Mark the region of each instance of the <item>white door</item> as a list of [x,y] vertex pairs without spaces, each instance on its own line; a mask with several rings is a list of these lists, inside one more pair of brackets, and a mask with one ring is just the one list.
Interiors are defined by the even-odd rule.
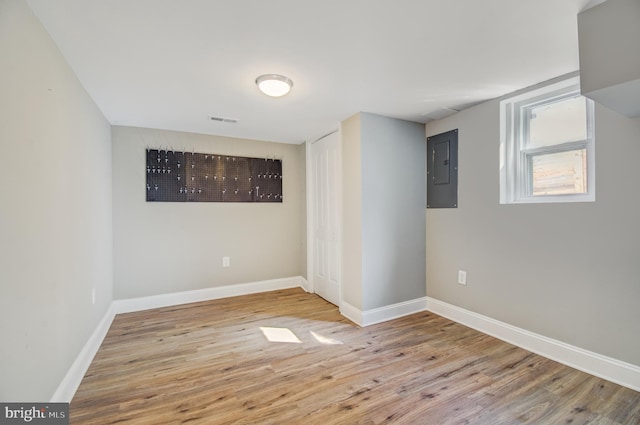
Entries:
[[329,302],[339,306],[340,298],[341,250],[340,219],[341,150],[341,141],[339,132],[335,132],[320,139],[311,145],[311,166],[310,175],[311,179],[312,205],[313,210],[311,214],[312,220],[312,271],[314,291]]

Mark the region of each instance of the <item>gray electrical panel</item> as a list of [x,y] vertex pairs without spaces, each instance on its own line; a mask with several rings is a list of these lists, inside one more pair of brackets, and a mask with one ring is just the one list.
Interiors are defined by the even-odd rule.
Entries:
[[458,158],[458,130],[456,129],[427,138],[427,208],[457,208]]

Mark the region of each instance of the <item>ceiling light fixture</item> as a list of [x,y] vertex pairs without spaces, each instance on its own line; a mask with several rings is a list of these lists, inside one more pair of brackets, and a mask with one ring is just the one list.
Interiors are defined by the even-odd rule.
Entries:
[[294,83],[288,77],[276,74],[266,74],[258,77],[257,76],[256,83],[259,89],[265,94],[272,97],[280,97],[286,95],[291,89]]

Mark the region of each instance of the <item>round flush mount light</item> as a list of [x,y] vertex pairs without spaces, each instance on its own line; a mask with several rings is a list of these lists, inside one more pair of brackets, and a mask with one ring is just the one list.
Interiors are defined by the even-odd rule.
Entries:
[[286,95],[291,90],[293,83],[288,77],[276,74],[267,74],[259,76],[256,80],[256,83],[259,89],[265,94],[272,97],[280,97]]

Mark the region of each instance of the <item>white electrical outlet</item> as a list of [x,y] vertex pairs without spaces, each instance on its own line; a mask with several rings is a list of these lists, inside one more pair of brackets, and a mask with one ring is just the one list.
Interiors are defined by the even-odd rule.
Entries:
[[96,301],[96,290],[94,287],[92,290],[92,295],[91,293],[92,299],[92,304],[95,305]]
[[225,267],[230,267],[230,257],[226,256],[222,258],[222,266]]
[[466,285],[466,279],[467,275],[466,271],[460,270],[458,270],[458,283],[464,285]]

